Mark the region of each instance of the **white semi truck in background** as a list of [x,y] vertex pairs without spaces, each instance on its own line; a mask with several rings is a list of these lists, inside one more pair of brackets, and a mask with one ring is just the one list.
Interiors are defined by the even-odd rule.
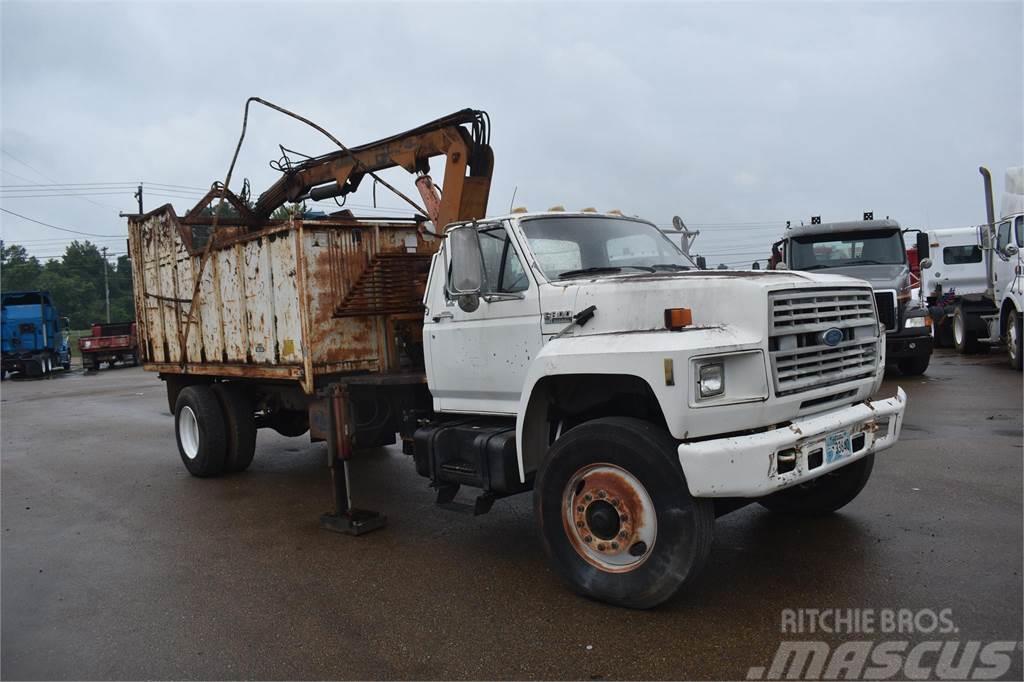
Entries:
[[[492,159],[483,113],[466,110],[404,134],[297,164],[251,208],[220,186],[182,219],[168,206],[128,219],[142,362],[167,381],[179,454],[189,472],[201,478],[242,471],[252,462],[258,426],[327,442],[336,508],[320,520],[327,529],[357,534],[383,526],[383,515],[352,509],[348,462],[355,451],[394,443],[398,433],[419,474],[430,480],[440,506],[481,514],[502,497],[531,492],[539,535],[554,570],[578,593],[619,605],[646,609],[665,601],[698,575],[710,552],[715,517],[751,502],[791,514],[828,514],[853,500],[869,480],[875,454],[897,443],[906,404],[905,393],[877,400],[885,366],[885,339],[871,288],[861,281],[816,273],[700,271],[653,223],[612,213],[551,211],[484,218]],[[360,219],[347,212],[315,219],[268,217],[283,201],[308,196],[346,196],[371,170],[396,164],[414,172],[429,217]],[[205,210],[214,193],[230,197],[237,214],[225,229],[211,229],[219,212]],[[428,156],[447,159],[443,195],[426,174]],[[471,504],[455,502],[461,487],[478,490]]]
[[1022,369],[1022,313],[1024,306],[1024,166],[1006,170],[999,220],[995,216],[991,176],[987,168],[981,166],[985,195],[986,223],[977,227],[929,231],[931,257],[921,261],[922,289],[933,318],[940,322],[936,329],[949,328],[952,343],[960,353],[972,353],[984,346],[1005,345],[1009,364],[1015,369]]

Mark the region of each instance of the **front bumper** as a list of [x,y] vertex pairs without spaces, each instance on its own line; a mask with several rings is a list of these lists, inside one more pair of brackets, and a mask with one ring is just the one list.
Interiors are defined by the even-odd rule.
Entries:
[[[680,444],[677,452],[691,495],[697,497],[761,497],[791,486],[811,480],[872,453],[891,447],[899,439],[906,403],[906,393],[898,387],[896,397],[874,401],[867,401],[821,414],[793,420],[788,426],[750,435],[734,436]],[[824,451],[826,436],[839,431],[848,431],[853,438],[853,453],[839,461],[828,463],[818,451]],[[791,470],[779,473],[779,452],[795,456],[795,464]],[[858,440],[863,434],[863,444]]]
[[886,335],[886,352],[887,360],[893,360],[908,357],[926,356],[931,354],[933,347],[933,339],[930,328],[924,328],[928,331],[921,332],[917,335],[898,335],[894,333]]

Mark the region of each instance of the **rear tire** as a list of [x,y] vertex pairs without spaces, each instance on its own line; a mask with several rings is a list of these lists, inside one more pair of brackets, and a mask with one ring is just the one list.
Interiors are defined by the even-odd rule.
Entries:
[[967,317],[961,306],[957,305],[954,311],[953,320],[953,338],[954,346],[958,353],[963,354],[973,354],[979,351],[980,346],[976,332],[969,329],[967,323]]
[[771,511],[804,516],[818,516],[832,513],[852,501],[862,491],[869,479],[873,468],[874,454],[872,453],[841,468],[821,476],[805,484],[786,489],[759,500],[760,504]]
[[254,457],[256,438],[256,430],[253,406],[248,396],[241,390],[228,384],[215,384],[212,388],[219,400],[225,419],[226,443],[225,472],[241,472],[248,468]]
[[930,364],[930,352],[928,355],[903,358],[897,359],[897,365],[901,373],[905,376],[918,376],[924,374]]
[[676,455],[676,443],[663,429],[638,419],[615,417],[588,421],[566,432],[553,444],[540,468],[534,491],[534,507],[542,543],[554,571],[579,594],[626,608],[650,608],[664,602],[694,580],[707,561],[713,537],[714,509],[711,500],[691,497]]
[[224,471],[226,458],[227,442],[224,413],[214,391],[208,385],[194,385],[182,389],[177,398],[175,410],[175,431],[179,454],[188,471],[194,476],[205,478],[219,475]]
[[1010,365],[1013,369],[1020,371],[1022,368],[1022,356],[1024,356],[1022,345],[1024,342],[1024,335],[1022,335],[1022,320],[1019,313],[1015,309],[1011,309],[1008,314],[1007,318],[1006,341],[1008,356]]

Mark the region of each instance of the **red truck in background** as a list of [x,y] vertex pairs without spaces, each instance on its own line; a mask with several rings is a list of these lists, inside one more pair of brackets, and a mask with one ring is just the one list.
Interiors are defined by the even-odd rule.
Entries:
[[116,362],[129,363],[134,366],[138,364],[138,343],[135,322],[115,322],[113,323],[94,323],[91,328],[91,336],[79,338],[79,349],[82,355],[83,369],[88,370],[98,370],[101,363],[107,362],[110,367]]

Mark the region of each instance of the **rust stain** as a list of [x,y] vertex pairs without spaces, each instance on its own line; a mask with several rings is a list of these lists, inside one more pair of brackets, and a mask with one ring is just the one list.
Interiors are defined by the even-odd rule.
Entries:
[[[594,549],[610,557],[626,554],[640,538],[640,533],[644,526],[642,513],[643,502],[631,485],[620,475],[610,471],[600,471],[589,474],[585,479],[586,485],[575,494],[573,502],[573,521],[579,529],[587,530],[587,511],[590,505],[598,501],[608,502],[617,511],[619,520],[619,530],[615,538],[602,538],[586,535],[582,541],[574,529],[566,528],[566,534],[572,544],[581,557],[587,557],[586,549]],[[616,569],[606,566],[602,570],[613,572],[627,572],[637,567],[633,564]],[[568,520],[563,513],[563,524],[569,524]],[[591,542],[586,543],[586,537],[591,537]]]

